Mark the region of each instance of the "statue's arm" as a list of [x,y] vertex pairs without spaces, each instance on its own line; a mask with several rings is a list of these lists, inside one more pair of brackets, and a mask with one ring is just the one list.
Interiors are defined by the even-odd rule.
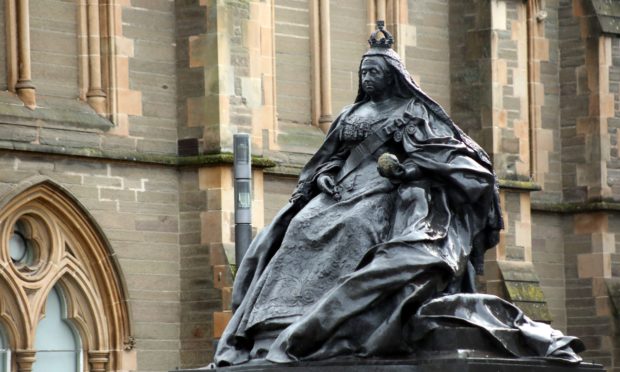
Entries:
[[420,105],[416,105],[409,108],[406,115],[407,124],[403,126],[403,146],[408,155],[409,166],[412,177],[437,177],[454,186],[458,190],[463,202],[475,202],[482,196],[493,192],[495,178],[492,170],[480,160],[478,155],[462,141],[457,138],[456,130],[449,123],[443,122],[427,111],[425,107]]
[[344,108],[338,116],[333,122],[326,136],[325,141],[302,170],[297,187],[293,193],[290,201],[303,200],[308,201],[319,191],[325,191],[320,183],[328,182],[325,177],[333,177],[343,165],[347,155],[342,150],[342,144],[339,137],[339,129],[342,117],[350,111],[353,105]]

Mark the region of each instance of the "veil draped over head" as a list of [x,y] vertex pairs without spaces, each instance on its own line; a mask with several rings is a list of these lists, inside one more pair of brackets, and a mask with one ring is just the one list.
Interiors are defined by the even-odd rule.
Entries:
[[[460,141],[474,153],[477,160],[486,167],[489,171],[493,172],[493,167],[490,159],[485,151],[456,125],[441,106],[424,92],[414,80],[406,68],[399,55],[391,48],[371,47],[362,57],[358,71],[358,91],[355,101],[357,103],[369,100],[369,96],[364,91],[362,87],[361,70],[361,65],[367,57],[381,57],[392,70],[394,79],[394,95],[403,98],[410,98],[414,97],[421,101],[435,116],[439,120],[443,122],[453,130],[456,139]],[[478,236],[474,240],[474,247],[470,259],[477,273],[482,276],[484,270],[484,264],[483,260],[484,252],[498,244],[499,240],[499,230],[503,229],[504,225],[499,202],[499,184],[496,178],[494,194],[494,208],[490,211],[493,215],[489,216],[487,228]]]
[[[371,47],[363,56],[357,74],[361,74],[361,64],[366,58],[376,56],[382,57],[388,65],[393,69],[395,81],[394,88],[396,90],[395,95],[405,98],[415,97],[422,101],[439,119],[452,127],[458,136],[457,139],[461,140],[471,149],[475,151],[481,161],[490,166],[491,162],[484,150],[457,126],[438,103],[428,96],[416,83],[407,70],[399,55],[392,48],[383,48]],[[361,84],[361,77],[359,75],[358,92],[354,103],[365,101],[369,99],[368,95],[364,91]]]

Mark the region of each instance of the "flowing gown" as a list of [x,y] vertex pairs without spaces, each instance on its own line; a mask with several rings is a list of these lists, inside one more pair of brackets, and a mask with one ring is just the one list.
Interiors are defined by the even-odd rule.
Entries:
[[[526,318],[520,310],[494,296],[460,294],[471,290],[472,260],[497,242],[497,232],[501,227],[497,185],[488,157],[449,121],[428,110],[429,105],[414,97],[403,101],[388,115],[372,119],[359,116],[356,111],[364,102],[349,106],[335,121],[325,142],[302,171],[298,188],[290,202],[253,241],[237,274],[233,296],[234,314],[218,344],[215,360],[219,366],[246,363],[249,359],[264,358],[273,362],[325,359],[340,355],[389,357],[411,355],[415,350],[417,342],[436,327],[462,322],[483,329],[510,353],[520,355],[527,349],[537,356],[560,356],[567,359],[579,360],[569,347],[580,346],[576,340]],[[378,174],[376,157],[385,152],[394,153],[404,165],[414,164],[422,171],[415,181],[395,183]],[[325,172],[337,179],[339,198],[318,191],[315,180]],[[507,338],[501,327],[524,335],[528,347],[523,348],[521,338]],[[348,167],[361,145],[365,153],[354,166]],[[368,142],[379,134],[383,140],[375,148]],[[256,352],[257,345],[265,349],[263,353]]]
[[[322,193],[313,198],[292,220],[280,248],[267,267],[264,275],[260,278],[257,290],[251,294],[251,310],[242,321],[248,329],[257,326],[264,328],[291,323],[299,318],[343,277],[353,272],[362,258],[373,246],[389,239],[391,231],[396,185],[378,174],[376,159],[368,157],[340,182],[340,200],[336,200],[330,195]],[[385,122],[385,118],[371,122],[352,114],[344,119],[340,139],[347,148],[354,147],[371,132]],[[390,149],[384,148],[376,151],[381,153]]]

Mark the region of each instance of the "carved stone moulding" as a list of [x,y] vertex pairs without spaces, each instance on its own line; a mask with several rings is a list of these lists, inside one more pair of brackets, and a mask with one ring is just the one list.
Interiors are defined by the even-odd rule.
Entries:
[[61,252],[53,246],[52,242],[56,239],[55,229],[47,212],[36,204],[15,212],[7,221],[3,223],[0,231],[4,248],[0,254],[7,257],[3,257],[2,262],[10,262],[10,266],[21,279],[28,282],[34,282],[42,279],[49,270],[51,265],[56,264],[60,258]]
[[36,176],[23,181],[5,194],[0,196],[0,299],[0,321],[10,349],[15,353],[14,361],[19,365],[20,371],[28,371],[36,358],[35,345],[36,330],[40,321],[45,315],[45,305],[49,293],[55,288],[62,292],[65,303],[65,318],[79,336],[81,347],[85,352],[82,363],[89,366],[91,371],[125,370],[122,366],[132,360],[131,347],[127,342],[131,337],[129,314],[125,299],[126,293],[120,269],[111,252],[111,247],[96,222],[83,206],[66,190],[46,177]]

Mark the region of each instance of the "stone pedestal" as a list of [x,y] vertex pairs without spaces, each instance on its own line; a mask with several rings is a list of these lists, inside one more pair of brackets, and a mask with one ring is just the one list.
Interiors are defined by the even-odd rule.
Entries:
[[[413,360],[385,360],[363,359],[349,359],[314,362],[297,363],[284,365],[267,363],[254,363],[231,367],[215,368],[210,371],[225,372],[341,372],[524,372],[604,372],[602,365],[588,363],[570,364],[545,360],[501,358],[492,358],[469,356],[467,352],[461,352],[450,356],[430,356]],[[209,368],[202,368],[195,370],[182,370],[176,372],[205,371]]]
[[417,353],[408,358],[394,359],[368,359],[345,357],[322,361],[285,364],[276,364],[258,360],[245,364],[233,367],[188,369],[174,372],[206,371],[229,372],[394,372],[553,372],[605,372],[601,365],[589,363],[572,364],[565,361],[537,358],[515,358],[494,342],[492,338],[483,331],[474,327],[455,326],[448,328],[437,328],[417,343]]

